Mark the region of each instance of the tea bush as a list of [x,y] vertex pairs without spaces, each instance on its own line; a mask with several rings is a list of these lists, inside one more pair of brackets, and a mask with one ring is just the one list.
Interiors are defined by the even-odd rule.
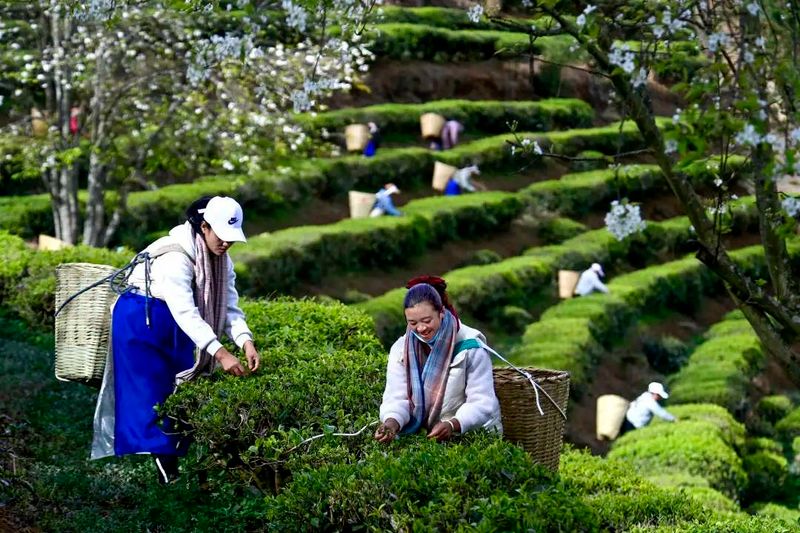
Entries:
[[[526,329],[521,342],[511,354],[517,364],[569,370],[572,375],[572,385],[579,387],[585,383],[600,346],[608,348],[623,335],[633,318],[643,311],[668,308],[682,310],[694,309],[702,295],[719,287],[719,279],[693,256],[654,266],[616,277],[608,285],[611,294],[593,294],[564,301],[546,310],[539,320]],[[762,250],[757,245],[732,252],[732,256],[745,271],[759,273],[764,268]],[[552,331],[569,332],[569,335],[553,336]]]
[[650,366],[659,372],[665,374],[673,373],[679,370],[685,363],[689,356],[689,347],[681,340],[671,336],[665,336],[661,338],[647,337],[643,339],[642,348]]
[[750,379],[757,374],[763,364],[764,355],[758,338],[750,325],[741,313],[737,311],[726,315],[724,320],[712,327],[706,334],[707,340],[703,343],[691,354],[688,364],[670,379],[671,398],[674,403],[714,403],[724,407],[733,413],[743,414],[747,408],[748,390]]
[[737,501],[747,485],[747,476],[737,451],[744,444],[744,428],[728,413],[719,406],[699,404],[671,407],[671,412],[678,417],[678,422],[668,423],[655,420],[647,426],[625,434],[616,441],[608,456],[630,462],[637,471],[646,476],[674,473],[684,473],[705,478],[711,487]]
[[330,132],[343,131],[348,124],[376,122],[384,137],[402,134],[420,137],[420,116],[425,113],[437,113],[451,120],[457,120],[472,134],[477,133],[487,135],[508,134],[512,123],[517,123],[517,131],[547,131],[591,126],[594,115],[591,106],[582,100],[554,98],[537,101],[484,101],[462,100],[439,100],[418,104],[383,104],[354,108],[348,108],[302,116],[301,123],[313,134],[324,128]]
[[371,433],[360,439],[335,439],[311,442],[292,454],[286,452],[311,435],[335,430],[351,432],[376,419],[384,383],[387,356],[372,332],[374,327],[370,319],[363,314],[339,304],[321,304],[308,301],[279,300],[274,302],[246,301],[242,305],[262,356],[262,366],[256,374],[240,379],[221,373],[183,385],[166,401],[165,412],[190,424],[192,437],[197,444],[208,449],[209,469],[227,469],[244,483],[257,485],[269,492],[279,483],[282,472],[347,457],[362,444]]
[[790,398],[784,395],[770,395],[760,399],[756,407],[756,413],[768,422],[774,424],[789,414],[793,408],[793,404]]

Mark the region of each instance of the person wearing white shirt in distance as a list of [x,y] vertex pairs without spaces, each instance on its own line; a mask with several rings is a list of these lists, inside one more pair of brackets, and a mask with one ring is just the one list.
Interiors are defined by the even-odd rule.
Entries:
[[593,263],[590,268],[584,271],[580,276],[573,293],[579,296],[584,296],[597,291],[597,292],[608,293],[609,291],[608,287],[602,282],[600,278],[605,276],[602,267],[599,263]]
[[662,384],[658,382],[651,382],[648,386],[648,390],[635,399],[629,406],[619,434],[619,436],[633,429],[639,429],[649,424],[654,415],[672,423],[678,419],[661,406],[658,401],[669,397]]

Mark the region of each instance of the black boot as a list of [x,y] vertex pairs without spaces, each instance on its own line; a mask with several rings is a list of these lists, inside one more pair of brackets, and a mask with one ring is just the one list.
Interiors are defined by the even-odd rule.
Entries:
[[163,485],[169,484],[177,479],[179,473],[178,466],[178,457],[173,455],[158,455],[154,454],[153,456],[156,466],[157,474],[159,483]]

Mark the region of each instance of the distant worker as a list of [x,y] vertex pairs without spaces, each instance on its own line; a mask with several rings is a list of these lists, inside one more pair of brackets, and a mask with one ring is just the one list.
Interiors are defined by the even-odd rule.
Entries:
[[368,122],[367,126],[368,126],[370,137],[364,149],[363,154],[368,157],[371,157],[375,155],[380,144],[382,139],[381,138],[380,131],[378,127],[375,122]]
[[575,288],[574,293],[579,296],[585,296],[595,291],[605,293],[609,292],[608,287],[599,279],[605,276],[602,267],[599,263],[593,263],[590,268],[581,273]]
[[667,421],[674,422],[677,418],[659,405],[658,401],[669,397],[662,384],[658,382],[651,382],[648,386],[648,390],[635,399],[629,406],[619,434],[620,436],[629,431],[635,429],[639,429],[649,424],[654,414],[655,415]]
[[475,192],[478,190],[484,191],[488,189],[484,184],[472,179],[472,175],[479,175],[480,171],[477,165],[472,165],[467,167],[457,170],[450,179],[444,189],[444,195],[459,195],[465,192]]
[[370,213],[370,217],[378,217],[384,215],[384,214],[392,216],[402,216],[402,213],[394,205],[392,198],[392,194],[398,194],[400,191],[394,183],[387,183],[384,187],[377,192],[375,202]]
[[459,136],[464,130],[464,125],[457,121],[452,119],[446,121],[441,131],[441,145],[443,150],[448,150],[453,148],[459,143]]

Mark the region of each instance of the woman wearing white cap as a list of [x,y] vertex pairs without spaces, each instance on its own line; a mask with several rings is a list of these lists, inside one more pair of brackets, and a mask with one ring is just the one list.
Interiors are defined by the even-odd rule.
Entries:
[[658,382],[651,382],[648,386],[648,390],[635,399],[629,406],[619,434],[620,436],[628,431],[635,429],[639,429],[647,425],[651,420],[654,415],[671,422],[676,421],[676,417],[659,405],[658,401],[669,397],[662,384]]
[[177,459],[186,453],[188,443],[182,442],[169,421],[156,413],[154,406],[163,403],[180,383],[211,372],[217,363],[229,374],[241,376],[246,373],[244,366],[219,341],[224,332],[245,354],[249,371],[259,368],[259,356],[243,313],[239,307],[233,265],[227,251],[234,243],[246,241],[242,228],[243,214],[240,206],[232,197],[202,197],[193,203],[186,212],[187,220],[145,249],[151,259],[136,265],[127,281],[132,289],[117,300],[112,315],[111,354],[104,378],[95,415],[95,435],[92,450],[92,459],[108,456],[147,453],[154,455],[160,482],[169,482],[177,476]]

